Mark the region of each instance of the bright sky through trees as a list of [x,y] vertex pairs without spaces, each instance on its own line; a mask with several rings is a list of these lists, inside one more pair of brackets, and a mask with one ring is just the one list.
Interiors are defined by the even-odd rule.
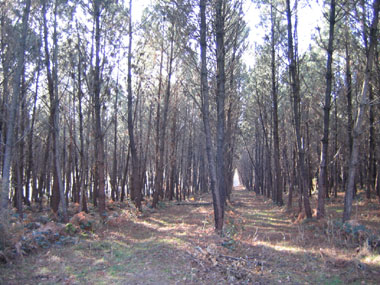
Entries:
[[[311,43],[313,35],[316,31],[317,25],[321,26],[322,12],[322,8],[318,1],[300,1],[298,5],[298,26],[299,52],[303,53],[307,50]],[[261,14],[260,8],[258,6],[254,1],[246,1],[244,13],[245,13],[245,20],[250,30],[248,38],[249,43],[250,51],[245,55],[246,57],[253,56],[254,50],[255,45],[259,45],[263,43],[265,35],[265,31],[260,22],[261,20],[260,14]],[[247,62],[248,66],[250,64]]]
[[[298,9],[298,27],[299,47],[299,51],[302,53],[306,51],[310,44],[312,39],[312,35],[316,32],[316,26],[321,25],[322,11],[321,4],[314,0],[312,1],[300,1]],[[256,1],[246,1],[244,10],[245,16],[245,20],[249,26],[250,32],[248,37],[250,50],[246,56],[252,55],[254,46],[263,42],[265,34],[264,30],[260,24],[260,10],[255,2]],[[143,12],[143,11],[149,4],[152,0],[141,0],[139,1],[134,1],[133,12],[134,22],[140,20]]]

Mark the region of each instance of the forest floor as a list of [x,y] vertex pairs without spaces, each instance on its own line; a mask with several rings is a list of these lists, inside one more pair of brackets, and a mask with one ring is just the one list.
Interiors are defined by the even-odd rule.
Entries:
[[280,284],[380,284],[380,255],[378,251],[371,251],[369,246],[363,240],[364,233],[375,233],[379,238],[380,220],[380,207],[377,201],[356,200],[354,208],[355,222],[349,230],[339,223],[342,215],[342,196],[327,202],[327,218],[322,221],[296,219],[295,215],[286,211],[285,207],[277,207],[268,199],[242,189],[233,190],[231,201],[226,209],[225,232],[223,237],[216,235],[213,229],[213,211],[210,195],[180,203],[174,202],[161,202],[156,210],[147,208],[142,214],[137,214],[118,203],[108,205],[109,217],[105,224],[99,225],[88,232],[83,231],[75,235],[75,242],[71,245],[53,244],[47,249],[41,249],[0,266],[0,284]]

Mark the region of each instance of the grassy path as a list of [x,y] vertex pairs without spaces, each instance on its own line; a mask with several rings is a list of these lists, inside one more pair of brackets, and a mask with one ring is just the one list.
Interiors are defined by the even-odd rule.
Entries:
[[280,284],[379,284],[380,265],[366,264],[353,253],[351,249],[333,247],[331,237],[327,236],[318,222],[294,224],[282,208],[278,208],[264,198],[243,190],[233,192],[232,201],[226,212],[225,237],[219,237],[213,233],[213,219],[212,206],[202,202],[210,202],[210,197],[206,197],[195,206],[170,202],[161,203],[159,209],[145,214],[141,217],[130,217],[120,215],[108,223],[91,238],[81,240],[73,246],[60,247],[55,246],[46,251],[28,256],[16,264],[0,267],[0,284]]

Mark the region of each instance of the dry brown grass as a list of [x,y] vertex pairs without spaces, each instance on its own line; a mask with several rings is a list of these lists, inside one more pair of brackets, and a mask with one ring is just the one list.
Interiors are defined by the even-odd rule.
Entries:
[[[40,250],[11,264],[0,267],[0,284],[186,284],[326,284],[360,283],[371,284],[380,284],[380,255],[368,247],[361,236],[353,237],[344,233],[339,224],[342,214],[342,195],[327,202],[327,214],[324,220],[307,220],[297,214],[298,210],[290,211],[276,206],[268,199],[240,188],[233,192],[231,201],[226,208],[224,233],[222,237],[215,234],[213,227],[213,213],[210,194],[198,197],[196,206],[184,204],[178,205],[174,202],[160,202],[158,209],[153,210],[144,205],[144,213],[140,214],[130,203],[107,203],[108,217],[104,223],[98,219],[96,213],[91,216],[77,215],[78,223],[80,219],[95,219],[96,226],[87,237],[81,235],[85,232],[76,233],[80,236],[80,242],[72,246],[53,246],[47,250]],[[375,234],[380,228],[380,217],[379,206],[376,200],[367,201],[359,197],[354,206],[355,225],[362,225]]]

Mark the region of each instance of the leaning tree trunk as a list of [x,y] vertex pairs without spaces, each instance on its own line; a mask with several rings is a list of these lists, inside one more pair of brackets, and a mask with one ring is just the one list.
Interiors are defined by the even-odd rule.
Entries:
[[373,5],[373,19],[370,30],[370,39],[363,85],[359,99],[360,105],[359,104],[358,114],[355,123],[353,131],[353,143],[348,175],[348,180],[345,198],[344,210],[343,217],[343,221],[346,221],[350,219],[352,210],[352,203],[355,185],[356,168],[358,164],[359,158],[360,136],[362,132],[362,128],[365,115],[368,104],[368,92],[374,58],[376,50],[377,42],[377,29],[379,13],[380,0],[374,0]]

